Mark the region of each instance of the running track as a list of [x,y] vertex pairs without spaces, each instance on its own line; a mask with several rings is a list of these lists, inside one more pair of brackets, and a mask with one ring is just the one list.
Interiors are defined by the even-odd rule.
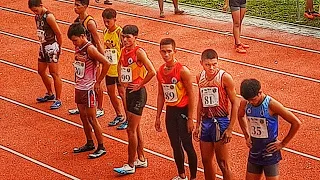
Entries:
[[[156,98],[156,81],[155,77],[148,85],[148,108],[145,109],[142,124],[145,140],[146,155],[149,161],[149,169],[138,169],[135,175],[120,177],[112,172],[113,167],[122,165],[127,159],[126,132],[106,127],[107,122],[114,118],[114,113],[106,94],[104,104],[106,115],[99,120],[103,127],[106,145],[108,152],[105,157],[95,160],[87,160],[87,154],[72,155],[72,148],[85,142],[82,127],[78,116],[71,116],[67,115],[67,109],[74,107],[73,98],[74,91],[72,83],[73,78],[72,57],[73,44],[65,36],[68,26],[76,16],[73,10],[73,2],[63,0],[55,1],[43,0],[44,4],[55,14],[64,35],[63,44],[64,50],[60,60],[60,75],[64,79],[62,100],[64,104],[62,108],[56,111],[48,110],[49,104],[37,104],[34,99],[45,91],[39,76],[36,74],[38,47],[36,40],[34,19],[30,11],[27,7],[27,1],[22,2],[17,0],[3,0],[0,4],[0,15],[3,19],[0,23],[0,42],[2,46],[0,53],[0,102],[0,109],[4,112],[0,116],[0,150],[1,158],[0,163],[1,179],[67,179],[169,179],[176,175],[175,165],[172,159],[172,153],[166,133],[157,133],[154,129]],[[158,20],[158,10],[115,1],[113,7],[119,11],[118,24],[123,25],[133,23],[140,27],[139,44],[145,49],[156,68],[163,64],[158,50],[158,43],[162,37],[171,37],[175,39],[179,48],[177,58],[189,67],[194,77],[201,69],[199,62],[199,53],[208,47],[216,49],[221,58],[220,65],[232,74],[238,88],[242,78],[255,77],[262,81],[264,91],[282,102],[302,120],[303,124],[297,135],[283,152],[283,159],[280,170],[283,179],[317,179],[320,173],[320,154],[318,145],[320,112],[318,100],[320,87],[319,65],[320,47],[316,45],[320,39],[295,35],[254,27],[244,27],[244,42],[251,45],[248,55],[240,55],[235,53],[232,48],[231,24],[192,16],[170,16],[168,12],[165,20]],[[238,125],[235,126],[235,134],[230,145],[230,152],[235,179],[244,179],[247,150]],[[88,11],[97,19],[99,30],[103,29],[101,13],[105,6],[101,4],[93,4]],[[203,179],[203,171],[200,159],[199,146],[195,143],[199,159],[198,179]],[[289,125],[280,119],[281,132],[287,132]],[[280,139],[285,135],[280,133]]]

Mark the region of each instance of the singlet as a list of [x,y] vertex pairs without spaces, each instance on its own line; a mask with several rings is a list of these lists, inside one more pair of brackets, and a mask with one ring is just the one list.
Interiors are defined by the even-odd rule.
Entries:
[[216,74],[212,80],[207,80],[206,72],[203,70],[200,74],[198,85],[200,93],[200,96],[202,100],[202,105],[201,116],[205,118],[222,117],[227,117],[229,114],[229,101],[227,92],[222,82],[222,78],[225,72],[224,70],[218,70]]
[[[91,42],[87,42],[84,46],[80,48],[76,47],[76,53],[75,51],[76,58],[74,63],[73,64],[75,68],[75,88],[79,90],[89,90],[93,88],[96,82],[97,64],[94,60],[90,58],[87,52],[88,47],[92,45],[92,43]],[[79,56],[81,57],[81,59],[76,57]]]
[[122,31],[122,29],[119,25],[114,31],[110,32],[106,28],[103,33],[104,35],[104,43],[105,55],[107,59],[111,64],[111,65],[107,73],[107,76],[114,77],[118,77],[117,67],[121,52],[121,40],[120,35]]
[[47,22],[47,20],[46,20],[49,14],[53,14],[51,12],[47,11],[42,15],[43,16],[37,15],[36,14],[35,18],[37,29],[37,35],[41,44],[44,45],[52,44],[52,43],[56,42],[56,36],[54,32],[50,26]]
[[135,48],[129,51],[126,51],[126,48],[123,48],[121,54],[122,55],[121,62],[122,67],[121,68],[121,82],[125,83],[129,83],[138,84],[143,81],[143,80],[145,77],[147,72],[143,64],[137,60],[137,58],[136,51],[141,47],[137,46]]
[[260,165],[270,165],[275,164],[281,160],[281,156],[280,151],[278,151],[272,154],[266,152],[266,148],[267,144],[271,143],[276,141],[278,136],[278,116],[271,116],[269,113],[269,104],[271,99],[270,96],[266,96],[262,103],[258,106],[252,106],[251,104],[247,104],[246,109],[246,116],[247,116],[250,135],[252,142],[252,147],[249,153],[249,162]]
[[185,107],[188,103],[188,98],[185,87],[184,86],[181,80],[180,72],[183,67],[179,62],[177,62],[172,69],[168,74],[165,74],[164,71],[165,64],[162,65],[159,69],[157,76],[158,80],[161,82],[163,90],[165,102],[167,106]]
[[94,19],[91,15],[89,15],[83,20],[85,21],[81,22],[80,17],[76,18],[77,19],[73,22],[78,22],[82,23],[83,27],[85,27],[86,31],[85,33],[86,33],[87,40],[91,42],[94,46],[96,46],[96,42],[95,42],[91,33],[88,29],[88,22],[91,20],[93,20],[96,25],[97,25]]

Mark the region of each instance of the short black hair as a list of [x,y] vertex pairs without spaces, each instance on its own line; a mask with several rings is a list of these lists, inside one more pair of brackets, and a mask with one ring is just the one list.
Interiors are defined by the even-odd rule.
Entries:
[[160,41],[160,46],[165,45],[172,45],[172,46],[175,51],[176,45],[175,41],[171,38],[165,38]]
[[136,25],[125,25],[123,28],[122,33],[125,34],[130,34],[134,36],[138,36],[139,29],[138,28]]
[[28,3],[29,9],[35,7],[40,7],[41,3],[42,5],[42,0],[29,0]]
[[256,79],[252,78],[253,79],[246,79],[242,81],[240,88],[240,93],[242,97],[247,100],[251,99],[258,95],[259,91],[261,90],[261,86],[260,82]]
[[74,1],[78,1],[83,5],[89,6],[89,0],[76,0]]
[[210,59],[218,59],[218,55],[216,51],[212,49],[207,49],[203,51],[201,55],[201,60]]
[[117,14],[116,10],[115,10],[111,8],[106,8],[102,13],[102,17],[107,19],[111,19],[116,18]]
[[86,31],[82,24],[78,22],[71,24],[69,27],[67,34],[69,39],[71,39],[72,36],[75,36],[80,37],[81,35],[85,35]]

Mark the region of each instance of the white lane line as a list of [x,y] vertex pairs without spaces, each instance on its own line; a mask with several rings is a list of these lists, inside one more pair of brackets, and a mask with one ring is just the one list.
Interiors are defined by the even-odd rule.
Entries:
[[80,180],[80,179],[76,177],[62,171],[51,166],[39,161],[27,156],[16,151],[4,146],[0,144],[0,149],[4,150],[5,151],[9,152],[24,159],[32,162],[38,165],[48,169],[64,176],[74,180]]
[[[237,61],[235,60],[219,57],[219,60],[222,60],[227,62],[245,66],[258,69],[265,71],[272,72],[274,73],[283,75],[300,79],[307,80],[313,82],[320,83],[320,79],[317,79],[304,76],[296,74],[286,72],[269,68],[264,67],[251,64]],[[3,31],[0,30],[0,34],[2,34],[16,38],[20,38],[21,39],[39,44],[39,42],[35,40],[31,39],[18,35],[17,35]],[[183,52],[190,53],[196,55],[201,55],[201,53],[177,47],[176,49],[181,51]],[[146,40],[138,39],[138,41],[150,44],[157,45],[157,46],[160,44]],[[74,53],[74,51],[66,48],[61,48],[64,50],[68,52]],[[69,24],[71,23],[64,22],[62,24]],[[192,84],[195,86],[197,86],[196,82]],[[99,30],[97,31],[102,33],[102,30]],[[62,22],[60,21],[58,20],[58,22]]]
[[[296,154],[309,158],[316,160],[319,160],[319,158],[311,155],[294,150],[287,148],[282,149],[289,152]],[[21,66],[10,62],[5,61],[1,59],[0,58],[0,63],[9,64],[7,65],[12,65],[12,66],[20,68]],[[240,133],[233,131],[232,133],[237,136],[244,138],[244,135]],[[73,85],[75,84],[74,82],[64,79],[62,79],[62,81]],[[146,107],[153,110],[157,110],[157,108],[149,105],[146,105]],[[35,72],[35,70],[31,69],[27,71],[34,72]],[[315,115],[313,116],[317,116],[320,120],[320,116]],[[163,110],[161,111],[164,113],[167,111]],[[103,93],[107,95],[107,92],[103,92]],[[24,67],[22,66],[25,69],[30,69],[25,67]],[[119,98],[120,100],[120,96],[116,96]],[[196,120],[194,120],[192,121],[196,122]],[[125,144],[125,141],[124,142]]]
[[[130,16],[138,18],[145,19],[152,21],[160,22],[162,23],[169,24],[192,29],[200,30],[202,31],[215,33],[225,35],[232,36],[234,35],[230,32],[226,31],[221,31],[207,28],[180,23],[166,20],[159,19],[151,17],[135,14],[122,11],[117,11],[119,15],[120,14]],[[280,46],[289,48],[296,49],[309,52],[320,54],[320,51],[312,49],[305,48],[287,44],[261,39],[242,35],[241,38],[264,43]],[[104,10],[104,8],[97,6],[89,5],[90,8],[101,10]],[[63,0],[57,0],[57,1],[65,3],[73,4],[74,2]]]
[[[50,117],[58,120],[71,125],[75,126],[79,128],[83,128],[83,126],[74,122],[52,114],[41,110],[33,107],[8,98],[0,95],[0,99],[25,108],[36,112]],[[145,151],[156,156],[169,160],[174,162],[174,159],[165,155],[162,154],[146,148],[144,148],[144,152]],[[103,136],[113,140],[124,144],[128,144],[128,142],[126,141],[110,135],[103,133]],[[204,171],[203,169],[198,167],[197,170],[201,172],[205,172]],[[222,177],[223,176],[217,175],[217,177],[222,179]],[[185,165],[185,166],[189,166],[186,162]]]

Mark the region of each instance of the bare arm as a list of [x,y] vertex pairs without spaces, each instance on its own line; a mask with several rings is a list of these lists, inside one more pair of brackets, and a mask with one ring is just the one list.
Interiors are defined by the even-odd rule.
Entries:
[[96,21],[90,20],[87,25],[87,27],[89,31],[92,35],[92,37],[94,41],[96,44],[96,46],[98,50],[101,54],[104,54],[104,50],[100,39],[97,31],[97,26],[95,22]]
[[137,52],[137,57],[140,62],[142,62],[145,67],[147,71],[147,74],[143,81],[141,82],[140,87],[144,86],[146,84],[156,75],[156,71],[153,65],[150,60],[147,56],[147,55],[143,49],[138,49]]
[[47,22],[51,28],[54,32],[56,36],[58,44],[59,44],[60,48],[61,51],[62,43],[62,35],[58,25],[55,18],[53,14],[48,14],[47,21]]
[[106,58],[93,46],[89,46],[87,52],[88,50],[88,55],[93,59],[97,61],[101,64],[102,64],[102,70],[99,77],[98,76],[97,83],[100,84],[106,75],[109,69],[110,65],[110,64]]
[[186,89],[186,94],[188,97],[188,124],[187,122],[188,128],[188,132],[191,133],[192,133],[194,127],[193,122],[194,104],[194,97],[192,81],[192,77],[190,71],[187,67],[183,66],[180,73],[181,79],[185,89]]
[[228,127],[228,129],[230,129],[232,131],[237,118],[238,109],[239,107],[238,98],[236,92],[235,85],[233,79],[230,74],[226,73],[223,76],[223,80],[222,80],[229,98],[232,106],[231,105],[230,123]]
[[[197,112],[197,117],[196,128],[199,128],[200,127],[201,119],[202,121],[201,115],[202,105],[202,101],[200,91],[200,87],[199,89],[198,99]],[[196,78],[198,85],[199,83],[200,76],[198,75],[197,74]]]
[[161,82],[158,79],[158,87],[157,104],[157,113],[156,118],[155,127],[158,132],[161,132],[162,131],[161,124],[161,117],[162,111],[164,104],[164,95]]
[[245,139],[248,139],[250,137],[248,127],[247,121],[245,117],[245,110],[247,103],[248,102],[244,99],[242,99],[240,103],[240,105],[238,111],[238,121],[242,131],[245,137]]

